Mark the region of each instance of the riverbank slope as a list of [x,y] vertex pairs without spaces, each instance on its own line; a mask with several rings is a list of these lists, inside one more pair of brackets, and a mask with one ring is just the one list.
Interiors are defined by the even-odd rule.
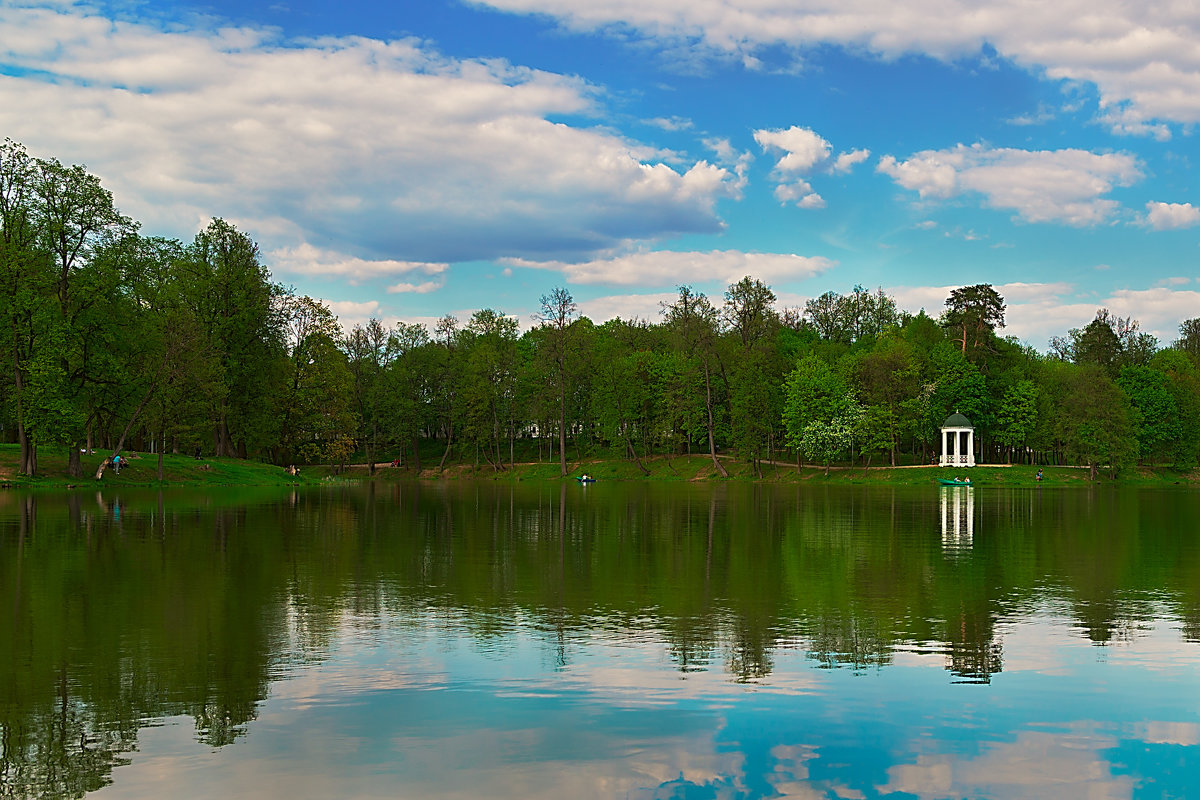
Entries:
[[[940,468],[935,466],[873,467],[832,467],[827,476],[823,467],[777,462],[763,464],[761,477],[755,474],[750,464],[730,456],[720,458],[731,480],[774,483],[833,484],[925,485],[936,484],[939,478],[969,477],[975,486],[1200,485],[1200,471],[1185,474],[1166,469],[1137,468],[1125,470],[1115,480],[1102,473],[1094,483],[1085,467],[1042,467],[1043,481],[1035,479],[1039,467],[1024,465],[982,465],[971,468]],[[723,480],[708,454],[643,459],[644,471],[633,461],[621,459],[585,459],[568,461],[568,480],[573,480],[585,473],[600,480],[701,481]],[[431,480],[464,479],[507,481],[548,481],[561,480],[559,463],[555,462],[516,463],[498,472],[489,465],[456,464],[441,470],[434,468],[418,471],[377,464],[373,476],[367,465],[355,465],[341,473],[341,477],[378,480],[423,479]],[[318,476],[332,475],[328,468],[314,467],[309,471]]]
[[[0,486],[57,488],[111,486],[262,486],[308,484],[333,480],[490,480],[506,482],[562,480],[558,462],[517,463],[498,471],[487,465],[456,464],[418,471],[378,463],[373,473],[366,464],[357,464],[337,472],[325,464],[302,468],[300,476],[289,476],[283,468],[267,463],[229,458],[194,458],[182,455],[164,456],[164,480],[158,481],[156,455],[132,456],[119,475],[108,469],[100,482],[92,478],[103,454],[83,455],[84,478],[71,478],[67,473],[67,454],[61,449],[42,448],[39,452],[39,477],[31,479],[17,473],[18,446],[0,443]],[[1093,484],[1086,469],[1070,467],[1043,467],[1043,481],[1036,481],[1037,467],[1022,465],[987,465],[956,469],[921,466],[832,467],[827,476],[823,467],[777,462],[763,464],[761,477],[755,474],[750,464],[730,455],[720,458],[732,481],[806,484],[933,485],[940,478],[969,477],[975,486],[1200,485],[1200,470],[1185,474],[1165,469],[1136,468],[1123,471],[1115,480],[1104,474]],[[643,458],[644,471],[633,461],[615,458],[593,458],[569,461],[569,481],[585,473],[600,480],[691,482],[723,480],[708,455]]]
[[303,471],[299,477],[288,475],[283,468],[272,464],[233,458],[195,458],[182,455],[164,455],[163,481],[158,480],[158,456],[150,454],[126,456],[126,464],[119,474],[110,469],[105,471],[102,480],[95,480],[94,475],[100,463],[109,453],[101,451],[82,455],[83,478],[68,475],[68,455],[64,448],[38,448],[38,475],[35,479],[18,473],[19,447],[14,444],[0,444],[0,487],[58,488],[112,486],[154,486],[167,484],[176,486],[263,486],[307,483],[315,479]]

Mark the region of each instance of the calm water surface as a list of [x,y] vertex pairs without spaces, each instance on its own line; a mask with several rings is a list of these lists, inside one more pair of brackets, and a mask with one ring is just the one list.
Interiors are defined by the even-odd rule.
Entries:
[[0,494],[0,797],[193,798],[649,798],[833,797],[1155,798],[1200,796],[1200,503],[1197,492],[605,484],[516,486],[464,483],[337,488],[290,493]]

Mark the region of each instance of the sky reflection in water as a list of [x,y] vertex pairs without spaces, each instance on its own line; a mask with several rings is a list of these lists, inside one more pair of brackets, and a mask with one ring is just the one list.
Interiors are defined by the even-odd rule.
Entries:
[[751,683],[733,683],[719,666],[683,674],[666,655],[666,643],[638,636],[634,643],[611,634],[568,641],[572,663],[561,666],[557,639],[527,626],[514,626],[500,648],[447,634],[461,627],[441,616],[415,628],[407,618],[401,634],[366,637],[352,624],[343,625],[334,658],[277,682],[243,742],[216,750],[196,746],[190,719],[174,719],[142,736],[139,754],[98,797],[156,798],[170,784],[173,796],[526,798],[597,797],[668,798],[801,797],[1183,797],[1195,783],[1200,736],[1193,647],[1166,623],[1149,627],[1136,641],[1101,650],[1079,637],[1063,638],[1072,621],[1041,609],[1036,618],[1004,625],[1005,671],[988,685],[953,681],[942,654],[898,651],[892,666],[853,671],[820,669],[799,650],[780,654],[770,675]]
[[[14,539],[10,516],[0,516],[6,564],[22,559],[25,589],[12,592],[15,619],[37,603],[39,549],[59,536],[54,564],[82,546],[69,586],[99,603],[122,557],[153,571],[152,554],[241,582],[245,596],[221,610],[222,595],[193,586],[181,595],[168,625],[198,625],[214,636],[227,623],[266,626],[242,651],[196,653],[219,672],[229,660],[261,662],[256,707],[219,741],[206,732],[220,726],[168,701],[199,690],[218,715],[231,689],[213,676],[184,680],[173,662],[185,634],[168,627],[171,654],[154,655],[155,617],[118,623],[129,682],[162,681],[135,725],[130,764],[113,768],[97,798],[318,797],[562,798],[1183,797],[1200,781],[1200,689],[1194,615],[1196,548],[1156,523],[1163,497],[1120,500],[1134,507],[1113,517],[1105,500],[1017,497],[973,498],[970,532],[946,530],[946,505],[924,494],[852,490],[825,496],[815,517],[800,513],[814,498],[733,486],[718,497],[690,487],[616,490],[604,500],[536,492],[514,497],[505,487],[384,496],[334,495],[264,504],[219,522],[220,512],[125,510],[119,537],[97,522],[56,529],[46,503],[25,526],[43,536]],[[70,689],[78,703],[99,695],[82,674],[108,656],[77,652]],[[19,683],[39,687],[37,647]],[[274,545],[261,525],[277,517],[286,530]],[[1196,512],[1191,498],[1180,495],[1171,514]],[[17,702],[1,721],[14,730]],[[128,643],[142,637],[144,661]]]

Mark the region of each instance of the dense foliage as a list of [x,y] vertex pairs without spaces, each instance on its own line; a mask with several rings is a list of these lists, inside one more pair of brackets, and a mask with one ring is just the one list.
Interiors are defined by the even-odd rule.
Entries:
[[570,459],[613,452],[640,463],[649,456],[707,452],[721,474],[720,452],[732,453],[759,468],[764,461],[926,463],[936,454],[940,422],[957,410],[975,423],[978,460],[1104,466],[1114,472],[1136,462],[1192,469],[1200,457],[1200,318],[1182,322],[1179,341],[1164,349],[1132,320],[1101,309],[1091,323],[1055,339],[1047,356],[997,333],[1004,327],[1005,300],[987,283],[953,290],[938,318],[903,311],[882,291],[827,292],[798,308],[777,308],[773,290],[750,276],[730,286],[719,303],[685,285],[654,321],[613,319],[599,326],[581,315],[569,291],[558,287],[542,297],[531,328],[495,309],[481,309],[464,321],[447,315],[433,329],[401,323],[389,331],[377,319],[345,331],[326,305],[273,282],[252,238],[216,218],[189,243],[145,236],[86,170],[32,157],[10,140],[0,147],[0,440],[21,443],[20,471],[36,474],[38,447],[66,448],[74,475],[82,474],[78,453],[96,446],[264,458],[280,463],[398,460],[413,468],[467,461],[501,470],[518,460],[557,460],[564,475]]

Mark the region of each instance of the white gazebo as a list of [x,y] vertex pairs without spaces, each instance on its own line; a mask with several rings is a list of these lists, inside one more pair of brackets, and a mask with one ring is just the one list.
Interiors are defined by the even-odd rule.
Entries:
[[971,467],[975,466],[974,451],[974,433],[970,420],[960,413],[955,412],[946,419],[941,428],[942,450],[939,462],[940,466],[960,466]]

